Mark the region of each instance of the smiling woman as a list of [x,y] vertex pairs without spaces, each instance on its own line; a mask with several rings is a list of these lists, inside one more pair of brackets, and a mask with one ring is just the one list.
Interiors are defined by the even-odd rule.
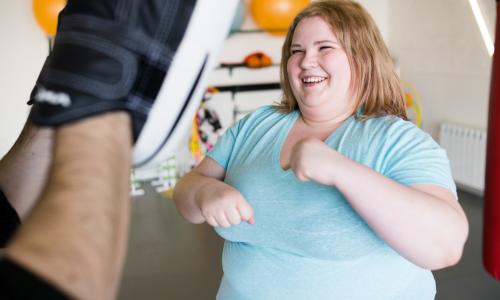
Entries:
[[[284,96],[279,108],[289,112],[297,109],[297,100],[290,83],[288,69],[295,48],[294,39],[298,39],[302,34],[296,30],[299,22],[310,17],[320,18],[323,22],[315,21],[321,26],[322,35],[330,38],[335,47],[343,51],[347,57],[349,63],[351,80],[351,97],[355,98],[355,105],[357,109],[364,105],[363,116],[391,114],[406,119],[406,113],[400,81],[396,73],[388,50],[375,23],[369,14],[363,9],[359,9],[353,5],[345,5],[336,9],[322,1],[301,12],[295,19],[289,30],[282,49],[281,76]],[[304,34],[307,36],[316,32],[310,29]]]
[[351,87],[351,71],[348,58],[343,48],[323,18],[319,16],[315,16],[303,20],[297,28],[294,34],[289,57],[287,63],[287,77],[290,81],[291,89],[300,109],[302,115],[309,119],[314,119],[318,121],[331,120],[336,123],[343,120],[354,111],[353,91]]
[[296,17],[289,30],[282,49],[281,78],[284,95],[280,105],[260,108],[230,128],[196,168],[180,180],[174,191],[174,199],[180,214],[193,223],[208,222],[225,240],[223,259],[224,276],[216,299],[361,299],[434,299],[436,288],[431,271],[458,263],[468,231],[466,217],[458,201],[446,154],[430,136],[406,120],[405,107],[402,90],[387,49],[373,20],[358,3],[347,0],[314,1]]

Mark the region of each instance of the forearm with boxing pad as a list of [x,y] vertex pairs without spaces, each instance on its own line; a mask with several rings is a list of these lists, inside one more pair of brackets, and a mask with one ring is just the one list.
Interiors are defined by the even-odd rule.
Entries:
[[[126,4],[132,1],[118,1],[70,0],[60,15],[60,21],[53,49],[46,61],[30,97],[34,104],[30,117],[38,125],[56,126],[107,111],[118,110],[127,110],[134,114],[134,136],[136,140],[142,124],[154,101],[166,73],[184,33],[179,31],[170,32],[166,29],[176,23],[178,30],[185,29],[189,20],[189,15],[196,1],[184,0],[182,5],[177,4],[179,11],[166,7],[177,1],[143,1],[135,1],[135,6]],[[141,17],[142,13],[151,16],[147,18]]]
[[[225,14],[226,21],[210,20],[209,10],[215,11],[206,0],[70,0],[59,16],[59,24],[52,51],[47,58],[30,97],[33,104],[30,117],[35,124],[43,126],[57,126],[109,111],[125,110],[131,113],[133,137],[138,153],[134,153],[134,163],[139,164],[152,160],[162,149],[177,127],[185,127],[192,122],[181,121],[183,113],[194,115],[195,104],[191,104],[193,98],[200,98],[208,62],[214,64],[213,52],[227,35],[236,0],[221,1],[228,5],[230,12]],[[151,122],[164,124],[163,132],[145,133],[144,142],[137,144],[151,111],[157,106],[161,106]],[[159,124],[151,124],[151,131],[158,131]],[[170,103],[156,104],[158,98],[169,98],[161,101]],[[215,40],[210,42],[211,34]]]

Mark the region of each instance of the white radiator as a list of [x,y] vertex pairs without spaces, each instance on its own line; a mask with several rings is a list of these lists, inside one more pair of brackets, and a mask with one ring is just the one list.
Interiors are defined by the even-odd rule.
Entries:
[[481,129],[477,129],[455,124],[442,123],[440,129],[439,141],[441,146],[446,150],[451,166],[452,173],[456,183],[459,187],[482,194],[484,190],[484,182],[486,151],[486,131]]

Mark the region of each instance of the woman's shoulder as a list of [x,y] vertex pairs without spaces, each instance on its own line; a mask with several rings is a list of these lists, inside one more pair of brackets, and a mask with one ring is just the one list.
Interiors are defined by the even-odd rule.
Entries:
[[388,133],[405,132],[417,134],[426,134],[422,129],[417,126],[412,122],[408,120],[405,120],[397,116],[391,115],[380,116],[372,117],[366,120],[366,126],[377,128]]
[[369,134],[373,139],[378,139],[382,141],[389,142],[391,141],[399,143],[406,141],[416,143],[428,142],[433,144],[437,144],[429,134],[417,126],[409,120],[405,120],[399,117],[391,115],[387,115],[383,116],[378,116],[369,118],[365,120],[358,120],[358,126],[360,126],[365,134]]
[[384,141],[395,144],[402,144],[413,145],[413,147],[424,147],[439,148],[439,145],[429,133],[420,128],[412,122],[408,120],[404,120],[395,116],[383,116],[374,118],[372,122],[380,123],[380,131],[385,137]]

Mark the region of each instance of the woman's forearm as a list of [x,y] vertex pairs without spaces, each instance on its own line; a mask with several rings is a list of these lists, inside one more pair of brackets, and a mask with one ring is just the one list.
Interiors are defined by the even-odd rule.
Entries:
[[194,171],[191,171],[180,179],[174,189],[173,199],[180,214],[188,221],[195,224],[199,224],[205,222],[205,219],[202,214],[197,198],[197,194],[208,184],[214,183],[214,182],[219,180],[202,175]]
[[[330,167],[336,170],[333,174],[333,183],[343,194],[352,206],[377,234],[397,251],[411,261],[420,266],[429,269],[438,269],[454,264],[459,260],[468,232],[467,220],[461,207],[455,199],[450,199],[451,193],[439,191],[441,188],[429,186],[411,187],[405,186],[394,181],[359,163],[353,161],[335,152]],[[425,190],[431,188],[430,193]]]
[[253,209],[240,192],[223,181],[225,176],[225,169],[210,157],[206,157],[196,168],[181,179],[176,186],[174,190],[174,199],[177,208],[181,215],[190,222],[197,224],[205,222],[212,226],[216,227],[221,226],[227,228],[233,225],[238,225],[242,220],[251,224],[255,224]]
[[463,211],[451,192],[435,185],[405,186],[337,152],[321,141],[313,138],[308,138],[299,142],[294,146],[291,157],[291,167],[299,180],[313,180],[321,184],[335,186],[345,197],[350,204],[367,224],[386,242],[403,256],[417,265],[429,269],[439,269],[456,263],[460,258],[468,232],[467,220]]

